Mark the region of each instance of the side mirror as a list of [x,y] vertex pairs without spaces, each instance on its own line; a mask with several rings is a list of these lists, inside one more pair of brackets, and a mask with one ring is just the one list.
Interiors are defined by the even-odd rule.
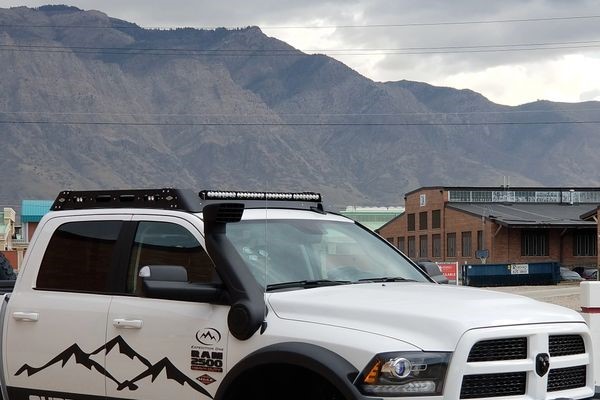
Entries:
[[222,298],[223,290],[220,284],[208,283],[192,283],[188,281],[187,271],[183,266],[171,265],[149,265],[141,268],[138,275],[142,281],[142,287],[144,292],[147,297],[161,299],[200,302],[214,302]]

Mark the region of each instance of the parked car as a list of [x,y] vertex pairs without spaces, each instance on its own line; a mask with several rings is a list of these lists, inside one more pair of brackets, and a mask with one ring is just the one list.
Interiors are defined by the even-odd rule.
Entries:
[[576,267],[572,270],[576,272],[584,279],[587,280],[597,280],[598,276],[598,269],[595,267]]
[[560,267],[561,282],[562,281],[567,281],[574,282],[583,281],[584,279],[576,272],[565,267]]
[[448,284],[449,282],[446,276],[444,276],[441,270],[438,265],[434,262],[428,261],[421,261],[417,263],[430,277],[440,284]]

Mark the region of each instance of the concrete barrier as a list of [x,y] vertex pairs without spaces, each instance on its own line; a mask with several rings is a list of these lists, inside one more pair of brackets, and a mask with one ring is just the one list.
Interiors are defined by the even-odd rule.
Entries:
[[596,388],[596,394],[600,393],[600,309],[600,281],[585,281],[580,283],[580,296],[582,312],[583,316],[587,323],[591,331],[594,349],[593,347],[594,366],[595,364],[594,376]]

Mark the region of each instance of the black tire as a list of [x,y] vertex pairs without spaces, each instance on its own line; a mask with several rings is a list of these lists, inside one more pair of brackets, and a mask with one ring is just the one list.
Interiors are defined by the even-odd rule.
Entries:
[[244,377],[241,381],[236,383],[236,390],[226,396],[226,400],[244,400],[249,399],[272,400],[346,400],[339,391],[323,378],[310,371],[291,368],[286,370],[285,366],[283,371],[279,371],[273,374],[250,374]]

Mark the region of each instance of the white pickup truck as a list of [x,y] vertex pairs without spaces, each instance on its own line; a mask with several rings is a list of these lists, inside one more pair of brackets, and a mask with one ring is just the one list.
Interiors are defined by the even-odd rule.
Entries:
[[320,195],[311,193],[229,192],[161,189],[78,192],[62,192],[37,228],[12,294],[6,294],[2,303],[2,355],[0,377],[4,400],[197,399],[239,400],[446,399],[581,399],[594,397],[592,339],[583,318],[574,311],[521,297],[472,288],[438,285],[389,243],[348,218],[323,210]]

